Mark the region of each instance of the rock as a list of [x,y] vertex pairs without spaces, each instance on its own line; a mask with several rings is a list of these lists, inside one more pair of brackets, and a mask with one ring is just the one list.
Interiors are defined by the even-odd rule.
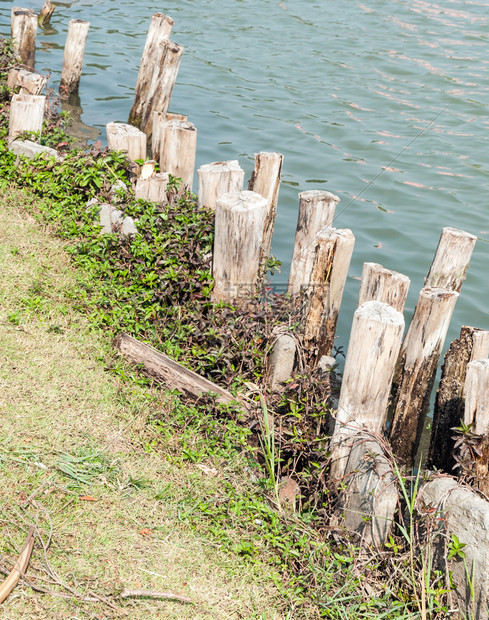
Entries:
[[[435,508],[435,513],[442,529],[439,535],[440,544],[434,546],[438,561],[443,562],[445,558],[443,540],[450,542],[451,535],[455,535],[464,546],[462,550],[466,558],[455,557],[448,561],[448,569],[451,573],[455,589],[452,593],[456,599],[457,605],[468,617],[486,620],[489,616],[489,572],[487,568],[489,564],[489,503],[469,488],[458,485],[455,480],[449,477],[437,477],[422,485],[418,496],[422,503],[429,508]],[[474,592],[473,601],[470,593],[470,586],[467,574],[469,575]]]
[[278,495],[281,506],[288,511],[295,512],[296,506],[296,501],[300,494],[300,488],[296,481],[289,477],[281,477],[281,485],[278,492]]
[[323,355],[319,360],[317,367],[324,372],[330,372],[337,364],[335,357]]
[[53,156],[58,159],[61,157],[55,149],[45,146],[36,143],[28,140],[14,140],[10,142],[9,148],[15,155],[24,155],[30,159],[34,159],[38,155],[42,154],[48,156]]
[[111,204],[103,203],[100,207],[100,211],[99,215],[100,219],[100,224],[102,228],[101,234],[120,233],[125,236],[137,234],[137,229],[134,220],[130,217],[124,217],[123,213]]
[[119,179],[111,187],[110,194],[110,198],[111,202],[117,203],[123,201],[123,197],[121,197],[121,192],[126,192],[127,190],[126,186],[123,181]]
[[290,379],[293,371],[296,349],[296,342],[294,338],[287,334],[282,334],[277,339],[273,347],[270,359],[269,370],[269,382],[273,390],[279,388],[280,384]]
[[368,435],[359,433],[347,440],[352,446],[347,462],[344,481],[347,487],[341,498],[340,507],[344,516],[344,524],[347,529],[358,534],[367,544],[381,548],[388,539],[398,502],[397,478],[380,445]]

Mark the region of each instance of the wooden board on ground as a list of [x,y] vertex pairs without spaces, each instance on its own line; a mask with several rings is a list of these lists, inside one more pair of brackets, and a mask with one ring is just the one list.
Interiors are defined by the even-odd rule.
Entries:
[[169,357],[150,346],[143,343],[125,333],[121,333],[115,340],[115,346],[127,359],[136,364],[143,364],[144,370],[149,374],[165,384],[170,389],[177,389],[190,398],[196,399],[205,394],[210,392],[216,395],[218,402],[230,403],[239,400],[229,392],[181,365]]

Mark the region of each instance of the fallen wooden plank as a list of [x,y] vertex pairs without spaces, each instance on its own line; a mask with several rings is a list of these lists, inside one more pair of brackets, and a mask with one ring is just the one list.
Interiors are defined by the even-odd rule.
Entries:
[[0,586],[0,603],[3,603],[18,583],[19,579],[24,576],[26,570],[30,559],[34,543],[34,529],[32,526],[29,530],[27,538],[23,548],[12,570],[5,581]]
[[114,344],[121,353],[132,362],[138,364],[142,363],[145,371],[149,374],[165,384],[170,389],[177,389],[190,398],[196,399],[206,393],[210,392],[217,395],[217,401],[227,403],[240,400],[229,392],[181,365],[169,357],[150,346],[141,342],[125,333],[121,333],[117,337]]

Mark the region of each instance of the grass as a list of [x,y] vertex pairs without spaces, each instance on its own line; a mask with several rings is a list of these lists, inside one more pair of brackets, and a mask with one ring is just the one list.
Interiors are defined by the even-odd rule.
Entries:
[[[3,490],[0,517],[2,524],[1,555],[12,562],[30,524],[35,524],[38,537],[29,572],[40,586],[66,595],[69,591],[63,584],[87,597],[91,591],[112,599],[117,610],[105,604],[34,593],[27,585],[18,586],[1,609],[0,617],[19,618],[123,617],[140,618],[206,618],[283,617],[284,605],[264,565],[243,561],[240,556],[223,551],[194,528],[185,517],[199,499],[216,492],[224,481],[236,480],[236,471],[243,467],[243,458],[237,450],[227,452],[232,462],[219,458],[195,464],[176,458],[175,438],[160,432],[148,420],[172,407],[168,395],[110,374],[103,369],[114,365],[111,350],[100,331],[94,330],[83,315],[73,309],[72,294],[80,284],[61,243],[42,230],[21,208],[33,199],[15,189],[0,193],[0,340],[3,354],[0,366],[0,405],[3,413],[0,437],[0,477]],[[125,588],[172,591],[191,597],[195,604],[155,601],[119,601],[116,594]],[[197,446],[200,439],[187,433],[187,444]],[[47,548],[45,554],[39,542],[42,538]]]

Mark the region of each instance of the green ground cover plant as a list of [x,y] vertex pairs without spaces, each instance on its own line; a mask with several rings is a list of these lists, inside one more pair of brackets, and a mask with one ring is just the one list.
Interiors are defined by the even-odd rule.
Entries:
[[[266,284],[244,309],[210,302],[213,213],[199,208],[192,194],[178,194],[178,180],[173,180],[165,206],[135,200],[130,179],[130,166],[123,154],[96,147],[75,149],[65,134],[66,122],[52,111],[39,140],[64,148],[64,159],[42,158],[31,160],[13,155],[7,144],[9,93],[4,89],[5,73],[0,76],[0,187],[5,205],[12,202],[52,235],[56,235],[71,260],[65,267],[74,273],[53,304],[53,279],[42,269],[4,306],[4,321],[10,331],[43,328],[46,337],[61,339],[72,333],[78,316],[101,348],[97,363],[111,373],[123,408],[130,408],[130,436],[140,457],[134,472],[125,473],[125,459],[95,436],[73,435],[73,445],[32,449],[19,445],[5,452],[3,463],[10,463],[29,490],[52,482],[54,489],[82,509],[100,489],[139,501],[154,502],[175,514],[178,527],[220,552],[221,562],[234,564],[234,576],[244,566],[271,588],[270,603],[246,603],[229,617],[442,618],[447,614],[442,586],[431,592],[432,578],[427,579],[429,598],[415,581],[421,565],[414,553],[415,536],[413,523],[393,536],[390,551],[380,554],[360,552],[338,524],[327,520],[332,510],[325,482],[327,466],[326,437],[331,421],[329,406],[332,385],[320,371],[313,371],[306,353],[301,356],[299,371],[282,394],[272,394],[266,384],[267,357],[275,337],[285,331],[301,342],[300,300],[276,294]],[[208,397],[193,405],[161,389],[126,364],[110,348],[111,339],[122,330],[154,346],[238,395],[254,400],[262,418],[233,406],[224,407]],[[117,202],[119,208],[137,221],[137,236],[101,235],[93,200]],[[282,476],[295,476],[301,487],[300,511],[283,509],[278,494]],[[164,464],[165,476],[141,474],[145,461]],[[213,609],[167,617],[225,617],[225,611]],[[140,514],[135,518],[142,529],[167,535],[154,520],[148,528]],[[48,462],[49,483],[31,464]],[[86,577],[80,572],[74,581],[89,598]],[[113,582],[101,591],[110,602],[117,593]],[[6,524],[20,518],[13,498]],[[23,250],[10,245],[10,260],[23,259]],[[3,68],[11,62],[8,42],[3,42]],[[118,599],[114,617],[127,611]],[[72,594],[74,601],[94,604]],[[57,558],[59,572],[64,568],[61,556]],[[43,442],[48,433],[39,431]]]

